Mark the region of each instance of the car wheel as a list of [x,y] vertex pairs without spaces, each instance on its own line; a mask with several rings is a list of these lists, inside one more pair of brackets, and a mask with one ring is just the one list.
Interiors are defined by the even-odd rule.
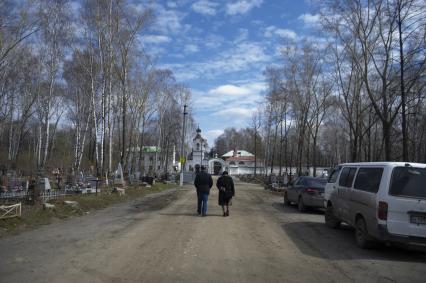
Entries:
[[374,243],[373,239],[371,237],[368,233],[366,223],[365,225],[365,220],[361,217],[357,219],[355,227],[355,239],[358,246],[363,249],[368,249],[373,247]]
[[284,195],[284,206],[289,206],[291,202],[290,201],[288,198],[287,192],[285,192]]
[[325,214],[325,222],[328,227],[335,229],[339,228],[341,221],[339,221],[334,215],[333,208],[330,204],[326,209]]
[[302,212],[306,211],[306,206],[304,204],[302,196],[300,196],[298,200],[298,209],[301,213]]

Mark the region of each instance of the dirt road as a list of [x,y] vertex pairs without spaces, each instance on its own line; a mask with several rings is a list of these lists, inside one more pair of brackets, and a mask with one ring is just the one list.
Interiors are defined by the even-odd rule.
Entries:
[[209,200],[208,217],[196,216],[196,195],[193,189],[188,188],[179,192],[173,190],[161,193],[130,204],[123,204],[64,222],[54,224],[16,236],[0,240],[0,282],[364,282],[426,282],[426,254],[395,248],[383,247],[369,251],[358,249],[354,243],[352,229],[331,230],[324,226],[321,212],[300,213],[294,208],[283,208],[281,195],[263,190],[260,186],[239,183],[236,189],[236,198],[229,217],[224,218],[217,203],[217,193],[214,189]]

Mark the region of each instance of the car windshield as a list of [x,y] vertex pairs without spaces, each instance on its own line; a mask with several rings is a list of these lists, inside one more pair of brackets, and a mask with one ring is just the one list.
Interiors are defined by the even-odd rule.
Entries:
[[308,186],[321,188],[325,187],[325,186],[327,182],[327,180],[325,179],[315,178],[311,178],[313,179],[307,179]]
[[426,168],[402,167],[396,167],[393,171],[390,191],[390,195],[426,198]]

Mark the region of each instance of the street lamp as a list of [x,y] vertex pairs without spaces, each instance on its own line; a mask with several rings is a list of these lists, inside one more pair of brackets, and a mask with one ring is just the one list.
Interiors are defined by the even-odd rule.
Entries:
[[185,103],[183,113],[183,123],[182,134],[181,151],[180,164],[181,162],[180,180],[180,187],[184,186],[183,185],[183,173],[184,165],[186,160],[185,159],[184,149],[185,135],[186,116],[188,113],[186,112],[187,106]]

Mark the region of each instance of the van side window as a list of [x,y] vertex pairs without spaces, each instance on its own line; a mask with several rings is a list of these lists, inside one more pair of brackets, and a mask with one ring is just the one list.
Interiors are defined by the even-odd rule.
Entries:
[[360,168],[357,175],[356,180],[355,178],[354,188],[360,190],[375,193],[377,193],[379,189],[382,176],[383,172],[383,168]]
[[350,168],[346,167],[344,168],[343,168],[341,173],[340,176],[339,182],[339,186],[345,186],[346,180],[347,179]]
[[343,168],[341,173],[340,176],[339,182],[339,186],[349,187],[349,189],[352,185],[353,181],[357,168],[354,168],[347,167]]
[[334,168],[328,180],[328,183],[335,183],[337,181],[337,177],[338,177],[340,170],[341,172],[341,168],[340,166],[335,168]]

